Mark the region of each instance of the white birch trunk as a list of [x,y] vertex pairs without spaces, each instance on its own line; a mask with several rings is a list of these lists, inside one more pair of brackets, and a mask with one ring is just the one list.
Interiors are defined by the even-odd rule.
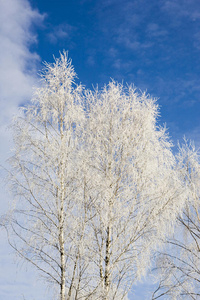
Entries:
[[[63,159],[61,156],[60,175],[60,180],[61,192],[60,203],[59,222],[59,233],[60,253],[60,263],[61,273],[60,292],[60,298],[61,300],[65,300],[65,289],[66,291],[65,282],[65,262],[66,264],[65,254],[64,243],[65,245],[64,234],[64,204],[65,196],[64,177],[64,170]],[[63,137],[64,139],[63,130],[63,116],[61,115],[60,123],[61,143],[61,149],[64,145],[63,144]],[[61,155],[63,156],[63,152]],[[60,113],[63,114],[63,112]]]

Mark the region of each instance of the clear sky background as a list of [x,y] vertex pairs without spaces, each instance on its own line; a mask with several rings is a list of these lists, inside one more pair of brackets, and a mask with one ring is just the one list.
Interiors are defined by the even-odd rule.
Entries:
[[[10,124],[13,114],[17,113],[17,108],[31,99],[32,87],[38,85],[38,74],[42,67],[42,61],[53,62],[53,55],[59,57],[59,51],[68,50],[80,82],[88,88],[98,85],[100,88],[112,78],[120,82],[133,83],[139,89],[144,90],[158,99],[161,115],[159,120],[161,124],[166,122],[170,136],[175,146],[179,138],[180,142],[184,135],[195,142],[196,146],[200,148],[200,0],[195,0],[0,0],[0,163],[5,165],[5,159],[9,157],[12,144],[9,132],[6,128]],[[26,265],[16,264],[12,252],[6,241],[5,233],[0,230],[0,299],[14,300],[42,300],[49,299],[45,292],[42,281],[35,282],[35,273],[30,269],[26,270]],[[7,209],[10,196],[5,190],[3,180],[4,174],[1,170],[0,214],[4,214]],[[146,283],[137,290],[137,300],[144,299],[144,292],[148,287]]]

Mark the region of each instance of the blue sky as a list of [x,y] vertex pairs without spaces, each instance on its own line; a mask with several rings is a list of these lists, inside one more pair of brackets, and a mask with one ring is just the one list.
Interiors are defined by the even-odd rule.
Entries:
[[[176,146],[177,139],[181,140],[184,134],[195,141],[197,147],[200,147],[200,4],[200,0],[72,0],[0,0],[0,136],[1,140],[0,149],[0,163],[4,164],[5,159],[9,156],[9,150],[12,146],[10,135],[6,129],[19,106],[30,100],[32,93],[32,87],[38,85],[38,74],[42,67],[42,61],[53,62],[53,55],[59,57],[59,51],[68,50],[80,82],[89,88],[98,84],[100,88],[112,78],[120,82],[131,83],[143,91],[145,90],[157,99],[161,109],[160,123],[166,122],[171,138]],[[26,271],[24,267],[17,268],[13,260],[12,250],[8,246],[3,232],[1,232],[0,271],[0,299],[23,299],[22,293],[29,299],[45,299],[38,284],[34,283],[32,288],[33,275],[32,270]],[[0,196],[2,214],[6,211],[9,197],[2,184]],[[137,298],[143,299],[142,295]]]

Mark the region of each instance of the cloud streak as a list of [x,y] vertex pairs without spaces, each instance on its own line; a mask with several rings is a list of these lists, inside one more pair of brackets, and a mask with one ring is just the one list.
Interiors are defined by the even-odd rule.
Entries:
[[0,72],[0,98],[1,104],[0,117],[1,121],[0,125],[8,123],[17,106],[24,101],[30,98],[32,87],[36,82],[36,67],[40,59],[36,53],[30,51],[30,47],[37,42],[37,38],[33,31],[33,26],[43,23],[44,16],[37,11],[32,9],[28,1],[26,0],[0,0],[0,39],[1,43],[0,54],[0,63],[1,67]]
[[52,31],[48,34],[48,38],[49,40],[52,44],[56,44],[58,41],[63,40],[70,40],[73,33],[74,33],[75,29],[76,28],[68,24],[60,24],[56,26],[55,26]]

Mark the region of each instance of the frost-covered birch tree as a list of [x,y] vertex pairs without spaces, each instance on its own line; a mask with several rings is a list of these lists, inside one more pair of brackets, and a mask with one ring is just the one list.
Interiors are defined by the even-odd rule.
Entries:
[[[16,119],[13,126],[15,148],[13,157],[9,160],[12,165],[11,178],[12,188],[18,199],[12,215],[11,229],[9,236],[10,242],[20,255],[39,269],[47,279],[50,284],[55,283],[60,287],[60,300],[70,299],[71,290],[74,283],[74,274],[77,263],[84,224],[82,218],[76,219],[80,212],[84,218],[82,211],[84,200],[79,201],[80,182],[78,180],[78,159],[80,127],[83,111],[81,93],[82,87],[74,84],[75,72],[65,53],[53,65],[47,64],[42,77],[42,86],[36,89],[32,103],[22,110],[21,116]],[[11,238],[11,232],[16,238],[14,244]]]
[[184,209],[177,217],[176,228],[173,236],[166,241],[165,252],[164,250],[158,255],[157,262],[157,270],[160,281],[156,290],[153,295],[152,299],[199,299],[200,295],[200,271],[199,267],[200,259],[200,208],[199,204],[200,198],[200,159],[199,154],[195,149],[194,144],[186,142],[183,146],[180,147],[178,157],[180,174],[188,190],[187,199]]
[[54,283],[60,290],[59,300],[89,299],[95,300],[125,299],[132,285],[145,274],[149,266],[152,253],[172,228],[174,222],[185,201],[183,185],[165,128],[157,126],[158,108],[155,100],[145,94],[137,93],[133,86],[124,87],[113,81],[101,91],[84,91],[81,85],[74,84],[75,72],[65,53],[52,64],[47,64],[42,76],[42,86],[36,90],[31,104],[27,106],[16,120],[13,127],[15,146],[13,156],[10,160],[12,167],[10,178],[12,189],[16,197],[16,204],[11,215],[9,238],[11,244],[21,256],[30,262],[44,275],[48,282]]
[[86,190],[92,202],[90,208],[92,217],[89,225],[92,230],[90,238],[93,242],[90,250],[93,274],[96,279],[96,299],[124,299],[131,287],[146,271],[149,265],[152,252],[158,245],[160,238],[164,238],[169,231],[177,213],[181,208],[184,198],[182,194],[182,186],[176,168],[176,161],[170,149],[171,145],[164,128],[158,128],[156,121],[158,114],[158,107],[155,100],[144,94],[139,95],[131,85],[125,89],[119,84],[112,82],[102,90],[104,91],[87,94],[89,116],[87,122],[85,135],[87,140],[85,157],[87,169],[85,172],[87,180]]

